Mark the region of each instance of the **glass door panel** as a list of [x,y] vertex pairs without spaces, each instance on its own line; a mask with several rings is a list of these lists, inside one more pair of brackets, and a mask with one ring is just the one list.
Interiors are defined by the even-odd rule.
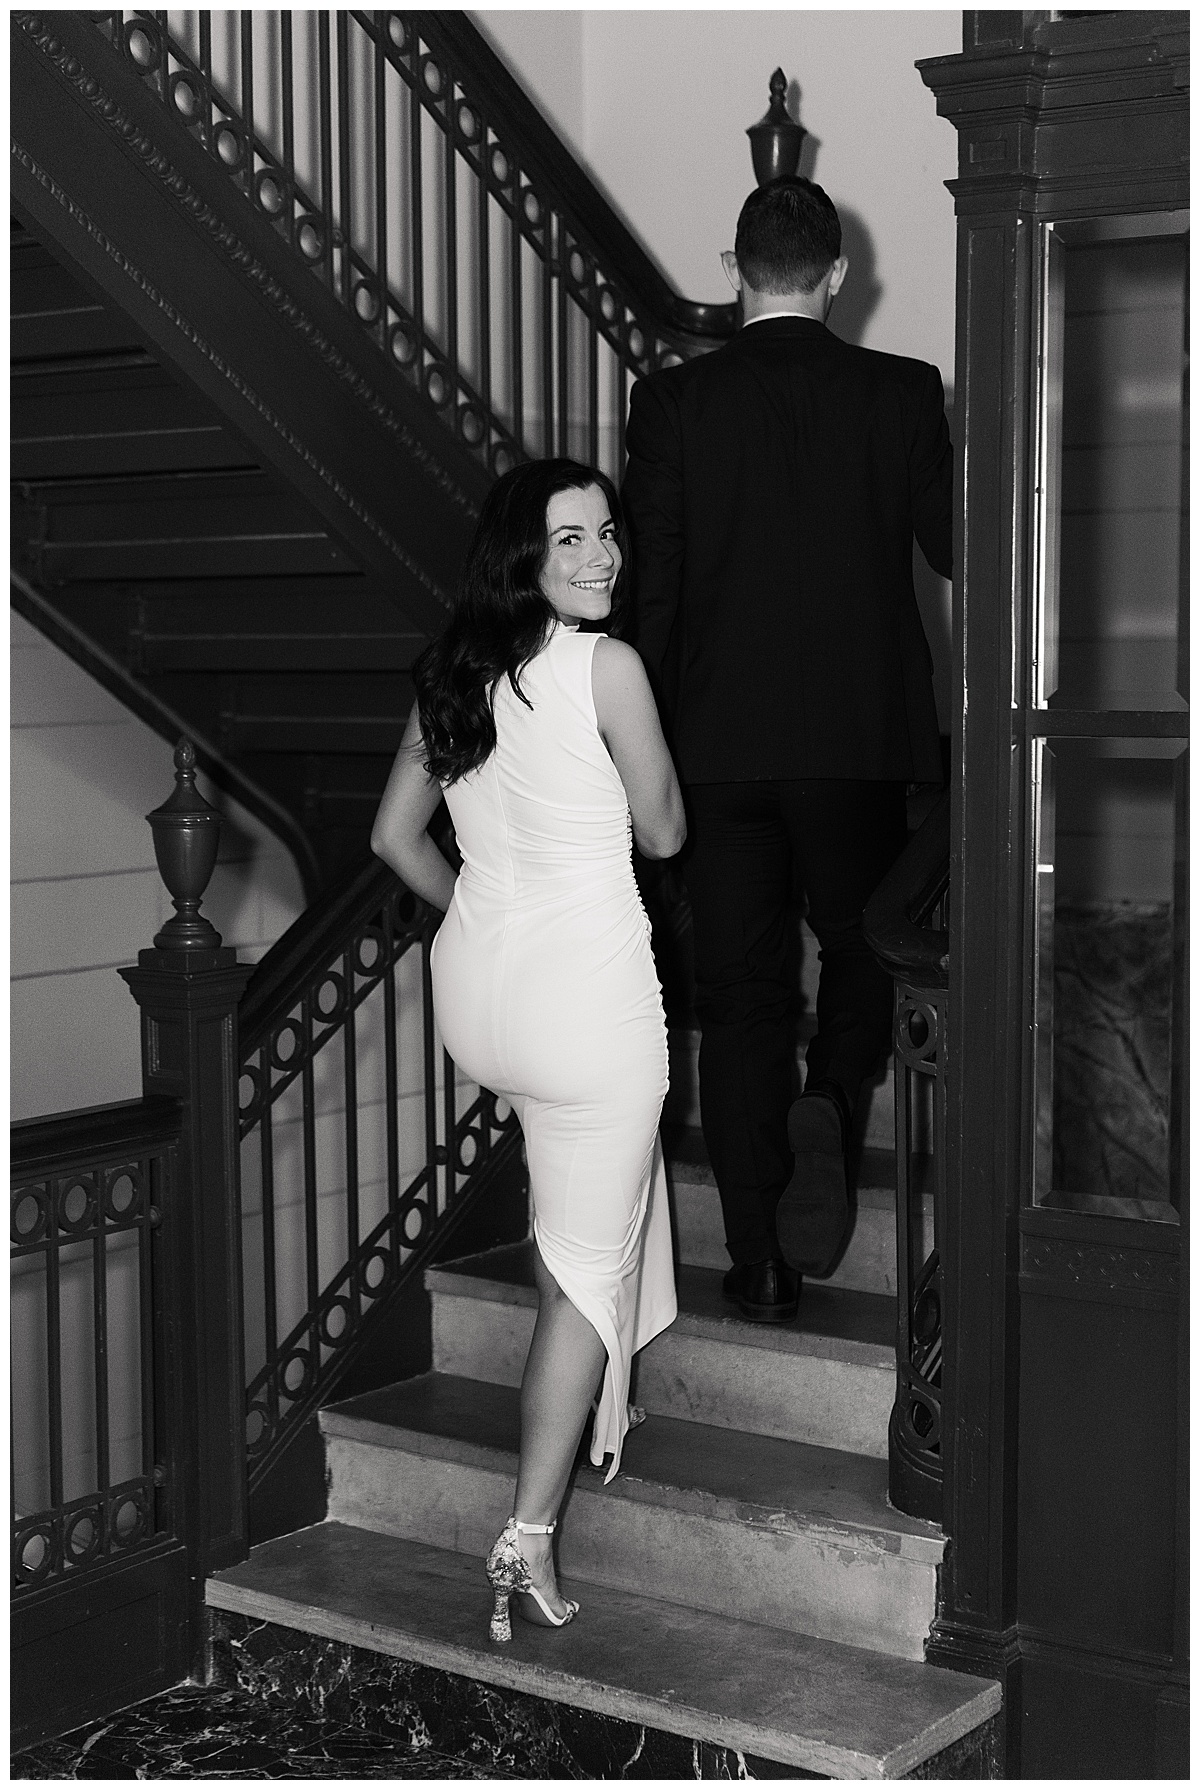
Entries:
[[1186,748],[1180,740],[1061,738],[1035,741],[1036,880],[1035,1025],[1036,1152],[1034,1199],[1040,1204],[1176,1223],[1181,1088],[1172,1072],[1172,1033],[1184,1017],[1184,852]]
[[1186,215],[1171,213],[1135,219],[1077,220],[1046,225],[1044,239],[1039,468],[1038,648],[1033,697],[1038,706],[1094,711],[1183,709],[1186,700],[1187,482],[1186,306],[1188,281]]

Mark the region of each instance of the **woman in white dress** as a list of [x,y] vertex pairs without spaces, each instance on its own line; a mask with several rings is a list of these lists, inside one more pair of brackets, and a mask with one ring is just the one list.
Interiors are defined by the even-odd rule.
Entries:
[[[508,1599],[531,1621],[561,1627],[577,1610],[558,1590],[550,1540],[588,1412],[602,1377],[590,1457],[616,1474],[629,1421],[628,1394],[631,1355],[674,1320],[676,1306],[659,1119],[667,1084],[666,1028],[646,917],[631,870],[631,837],[650,858],[678,852],[686,833],[680,791],[641,660],[616,634],[624,606],[624,529],[616,493],[604,475],[566,459],[520,465],[497,482],[484,504],[453,619],[413,669],[417,698],[373,829],[372,846],[410,888],[448,915],[435,940],[432,965],[435,1011],[446,1048],[471,1077],[512,1103],[523,1129],[530,1172],[539,1311],[521,1388],[521,1443],[514,1513],[487,1559],[496,1599],[491,1638],[509,1639]],[[426,830],[444,793],[464,864],[458,879]]]

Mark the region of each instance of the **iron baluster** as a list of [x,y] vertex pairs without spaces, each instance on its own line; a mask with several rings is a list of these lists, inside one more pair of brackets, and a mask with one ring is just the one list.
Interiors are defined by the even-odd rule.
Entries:
[[558,376],[557,381],[558,432],[558,454],[570,456],[571,452],[569,395],[570,389],[570,341],[567,282],[570,251],[569,237],[561,214],[554,216],[555,237],[556,313]]
[[389,289],[388,254],[386,106],[386,74],[387,62],[382,41],[383,15],[375,13],[376,34],[373,49],[373,115],[374,137],[375,227],[375,254],[377,269],[377,282],[374,295],[379,323],[379,340],[381,348],[386,349],[388,334],[388,293]]
[[[278,1342],[274,1165],[274,1111],[271,1099],[271,1065],[268,1048],[264,1045],[259,1054],[261,1084],[260,1141],[261,1189],[261,1208],[260,1220],[263,1245],[264,1337],[265,1358],[270,1361]],[[277,1424],[279,1419],[278,1386],[273,1380],[269,1386],[272,1421]]]
[[333,243],[334,227],[332,181],[331,65],[330,56],[329,17],[327,11],[317,11],[318,41],[319,101],[320,205],[323,222],[321,259],[327,283],[336,292],[333,264]]
[[439,1216],[450,1211],[454,1204],[457,1182],[458,1141],[457,1137],[455,1067],[449,1053],[442,1050],[444,1146],[444,1178],[442,1202],[438,1204],[435,1197],[432,1203],[432,1216]]
[[[511,214],[510,247],[510,335],[512,362],[511,372],[512,390],[512,435],[520,450],[525,449],[524,402],[523,398],[524,344],[522,305],[522,234],[515,204]],[[519,188],[519,180],[512,163],[507,163],[515,194]]]
[[290,10],[280,12],[281,123],[283,152],[284,199],[288,240],[294,244],[296,231],[296,200],[294,122],[294,87],[292,19]]
[[[351,1261],[355,1258],[359,1243],[358,1105],[355,1012],[352,1001],[347,998],[345,1018],[342,1029],[345,1113],[346,1197],[347,1256]],[[343,954],[343,972],[347,997],[353,986],[354,969],[351,951],[347,949]],[[350,1293],[355,1317],[359,1315],[357,1286],[352,1285]]]
[[438,1147],[437,1132],[436,1076],[436,1054],[430,956],[433,927],[427,924],[422,941],[421,974],[422,990],[422,1027],[426,1148],[425,1186],[430,1210],[436,1212]]
[[[64,1500],[60,1257],[59,1251],[60,1203],[65,1196],[65,1189],[54,1179],[48,1182],[49,1195],[47,1222],[47,1349],[50,1506],[55,1510],[60,1510]],[[56,1557],[51,1569],[56,1571],[61,1563]],[[61,1537],[56,1529],[56,1550]]]
[[400,1261],[398,1215],[400,1194],[397,1043],[396,1039],[397,1009],[395,980],[397,954],[395,950],[393,904],[389,902],[384,909],[384,936],[388,969],[383,985],[384,1003],[384,1064],[387,1214],[390,1225],[393,1270],[399,1270]]
[[[109,1394],[109,1359],[108,1340],[106,1202],[103,1192],[107,1178],[102,1172],[94,1178],[93,1190],[95,1218],[92,1242],[93,1284],[94,1384],[97,1460],[96,1474],[98,1490],[103,1494],[110,1481]],[[103,1499],[102,1509],[107,1511],[107,1499]]]
[[246,193],[253,199],[255,190],[253,12],[247,9],[240,13],[240,48],[242,103],[244,130],[244,184]]
[[419,42],[414,42],[413,51],[414,74],[409,87],[410,131],[410,168],[412,314],[417,342],[417,365],[418,383],[422,384],[423,358],[420,346],[424,339],[424,216],[422,170],[422,109],[418,75],[419,69]]
[[339,183],[339,228],[341,239],[341,294],[343,303],[352,308],[356,303],[351,278],[353,273],[351,256],[352,224],[349,70],[348,61],[348,23],[346,13],[340,9],[336,12],[338,177]]
[[599,467],[599,381],[597,312],[598,306],[595,265],[589,257],[584,260],[588,300],[586,308],[587,354],[587,459],[592,466]]
[[[553,326],[553,303],[551,249],[551,218],[540,208],[539,213],[543,240],[538,248],[542,264],[542,387],[544,456],[554,457]],[[527,207],[531,189],[527,193],[525,202]]]
[[199,12],[200,67],[203,77],[203,141],[211,154],[213,147],[212,57],[211,50],[211,12],[206,9]]
[[455,103],[455,81],[451,67],[444,64],[442,74],[443,137],[445,232],[445,354],[449,392],[452,396],[451,419],[459,422],[457,399],[457,376],[459,371],[458,286],[458,255],[457,160],[454,138]]
[[[478,284],[479,306],[479,388],[486,420],[491,418],[493,410],[491,363],[491,293],[490,210],[487,174],[488,136],[487,117],[481,109],[475,109],[475,116],[479,156],[477,187],[477,220],[479,271]],[[485,420],[483,444],[490,457],[491,431]]]
[[302,1097],[303,1176],[305,1212],[306,1292],[309,1314],[314,1313],[319,1297],[319,1240],[316,1174],[315,1101],[313,1060],[313,1023],[312,1000],[307,994],[301,1004],[301,1038],[299,1047],[303,1052],[301,1075]]

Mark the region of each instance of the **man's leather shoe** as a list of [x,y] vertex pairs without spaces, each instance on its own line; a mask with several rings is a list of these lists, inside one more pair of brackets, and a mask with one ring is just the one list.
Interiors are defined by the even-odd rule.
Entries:
[[841,1107],[834,1096],[816,1091],[802,1095],[793,1105],[788,1116],[788,1138],[795,1155],[795,1170],[776,1211],[776,1230],[783,1256],[793,1269],[818,1276],[831,1272],[839,1254],[849,1220],[845,1127]]
[[797,1315],[801,1278],[783,1261],[773,1258],[761,1262],[736,1265],[726,1273],[723,1283],[725,1296],[737,1302],[744,1316],[753,1322],[766,1323],[781,1323],[789,1321]]

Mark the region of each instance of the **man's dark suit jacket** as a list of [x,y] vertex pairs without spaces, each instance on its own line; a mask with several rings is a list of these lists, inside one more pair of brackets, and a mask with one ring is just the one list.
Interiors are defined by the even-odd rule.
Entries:
[[751,323],[720,350],[642,379],[633,388],[627,436],[629,459],[622,497],[633,540],[638,647],[661,692],[682,779],[693,782],[819,777],[940,781],[942,773],[929,651],[912,588],[913,536],[936,571],[950,575],[952,463],[940,375],[931,365],[846,344],[813,319],[781,318]]

